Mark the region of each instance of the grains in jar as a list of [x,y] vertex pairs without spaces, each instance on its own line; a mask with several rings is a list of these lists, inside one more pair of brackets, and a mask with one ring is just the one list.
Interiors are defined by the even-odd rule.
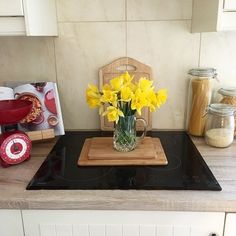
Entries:
[[[236,88],[222,88],[218,90],[218,93],[222,95],[223,97],[220,102],[220,103],[232,105],[235,107],[236,107]],[[234,134],[236,137],[236,116],[235,119],[235,129]]]
[[221,148],[230,146],[234,139],[234,130],[235,126],[234,119],[235,107],[231,105],[218,103],[213,104],[209,105],[208,109],[206,122],[205,129],[205,140],[208,145]]

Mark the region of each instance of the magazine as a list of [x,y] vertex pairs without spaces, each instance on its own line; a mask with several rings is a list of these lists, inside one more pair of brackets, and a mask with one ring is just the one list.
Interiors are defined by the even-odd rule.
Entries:
[[[31,112],[22,120],[19,122],[18,126],[19,130],[26,131],[24,132],[31,131],[49,129],[53,128],[55,135],[63,135],[65,134],[59,98],[57,87],[56,83],[52,82],[41,82],[37,83],[30,83],[11,87],[0,87],[0,100],[15,99],[27,100],[32,101],[33,105]],[[9,86],[10,83],[6,84]]]

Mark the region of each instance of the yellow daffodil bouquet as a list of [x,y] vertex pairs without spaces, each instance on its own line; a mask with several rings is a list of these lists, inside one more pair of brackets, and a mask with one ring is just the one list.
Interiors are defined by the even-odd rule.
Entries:
[[[86,96],[87,102],[90,108],[99,108],[99,115],[107,115],[108,121],[118,123],[120,117],[133,115],[137,112],[140,116],[143,107],[148,107],[152,113],[154,111],[166,102],[167,96],[167,92],[165,89],[161,89],[158,91],[154,91],[153,81],[150,80],[142,76],[137,83],[133,82],[134,75],[133,77],[127,72],[123,73],[121,75],[110,80],[109,84],[104,85],[101,91],[99,91],[98,87],[94,85],[89,84],[86,92]],[[108,104],[106,109],[104,112],[104,104]]]
[[153,81],[150,80],[142,76],[138,81],[139,82],[134,82],[134,76],[132,76],[127,72],[121,75],[110,80],[109,83],[104,85],[101,91],[99,91],[98,87],[94,85],[88,85],[88,88],[86,92],[86,97],[88,105],[92,108],[99,108],[99,114],[107,117],[109,122],[115,122],[116,125],[113,138],[114,148],[119,151],[128,151],[132,150],[136,147],[137,143],[135,124],[136,121],[134,116],[136,112],[140,115],[143,107],[148,107],[152,113],[154,111],[166,102],[167,96],[167,92],[164,88],[157,91],[154,90]]

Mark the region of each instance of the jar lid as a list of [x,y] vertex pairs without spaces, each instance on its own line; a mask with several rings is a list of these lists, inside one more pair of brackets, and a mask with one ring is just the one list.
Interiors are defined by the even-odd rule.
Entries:
[[189,70],[188,74],[195,76],[204,77],[216,78],[217,75],[216,70],[217,69],[211,68],[196,68]]
[[234,114],[236,110],[236,108],[234,106],[227,104],[215,103],[208,105],[208,112],[213,113],[217,115],[224,116],[234,115]]
[[218,90],[218,93],[222,95],[227,96],[236,97],[236,87],[231,87],[227,88],[222,88]]

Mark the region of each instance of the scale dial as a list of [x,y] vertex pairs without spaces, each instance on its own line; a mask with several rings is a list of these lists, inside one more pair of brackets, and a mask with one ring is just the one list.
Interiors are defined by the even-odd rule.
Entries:
[[29,138],[26,134],[22,133],[14,133],[5,138],[0,147],[0,155],[4,162],[6,162],[8,164],[16,164],[20,163],[29,158],[30,154],[31,146],[31,142]]

